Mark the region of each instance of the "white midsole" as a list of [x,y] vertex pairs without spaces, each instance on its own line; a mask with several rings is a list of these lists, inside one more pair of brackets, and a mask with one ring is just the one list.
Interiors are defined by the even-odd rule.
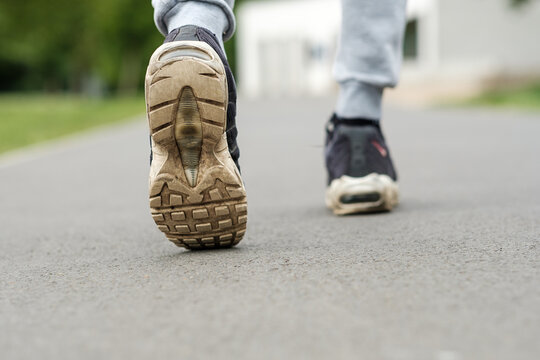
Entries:
[[[399,191],[397,183],[388,176],[375,173],[362,177],[351,177],[345,175],[332,181],[326,192],[326,204],[336,215],[342,215],[363,212],[368,212],[386,210],[390,210],[397,205],[399,196]],[[379,195],[379,200],[370,202],[360,202],[348,204],[341,202],[342,196],[352,196],[366,194],[372,194],[375,193]]]

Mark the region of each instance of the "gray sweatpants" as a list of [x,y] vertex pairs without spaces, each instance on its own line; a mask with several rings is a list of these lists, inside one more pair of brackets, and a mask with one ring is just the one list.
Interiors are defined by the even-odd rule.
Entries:
[[[381,116],[381,101],[384,88],[396,86],[402,58],[401,52],[405,22],[406,0],[342,0],[342,27],[337,56],[334,66],[334,76],[340,86],[340,90],[335,112],[341,117],[352,118],[358,117],[378,120]],[[190,24],[204,27],[216,34],[220,41],[226,41],[233,35],[235,28],[235,19],[232,10],[235,0],[151,0],[155,10],[154,18],[158,29],[165,35],[171,30],[181,26]]]

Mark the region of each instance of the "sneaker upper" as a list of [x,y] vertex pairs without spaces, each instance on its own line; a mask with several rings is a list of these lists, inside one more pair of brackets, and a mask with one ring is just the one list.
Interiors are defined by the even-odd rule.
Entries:
[[352,177],[363,177],[373,173],[388,175],[392,180],[397,181],[397,175],[391,159],[389,150],[386,144],[378,122],[377,121],[362,119],[349,119],[339,118],[334,114],[327,124],[326,132],[325,153],[325,157],[328,174],[328,184],[344,175]]
[[225,54],[220,45],[215,35],[207,29],[193,25],[188,25],[172,30],[165,39],[164,43],[176,41],[202,41],[211,46],[218,55],[223,63],[227,79],[228,93],[227,120],[226,133],[229,152],[238,169],[240,170],[239,163],[239,158],[240,154],[236,139],[238,134],[236,126],[236,103],[237,97],[235,81],[231,70],[226,58]]

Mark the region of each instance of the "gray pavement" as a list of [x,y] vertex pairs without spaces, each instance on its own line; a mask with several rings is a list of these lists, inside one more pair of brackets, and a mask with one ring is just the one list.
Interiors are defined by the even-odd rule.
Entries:
[[325,178],[322,162],[322,126],[332,107],[331,99],[293,101],[241,102],[239,110],[241,158],[249,199],[248,234],[236,249],[192,253],[172,246],[154,226],[147,205],[148,138],[144,120],[92,134],[21,161],[0,159],[0,358],[5,359],[318,359],[539,359],[540,353],[540,291],[539,256],[540,224],[540,114],[446,109],[426,111],[386,109],[384,125],[401,178],[402,203],[393,213],[335,218],[323,206]]

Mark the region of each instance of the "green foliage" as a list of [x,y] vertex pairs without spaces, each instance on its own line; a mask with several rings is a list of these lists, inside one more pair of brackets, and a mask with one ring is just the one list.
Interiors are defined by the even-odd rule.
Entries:
[[150,1],[128,0],[47,0],[3,0],[0,4],[0,75],[7,75],[8,81],[3,81],[0,90],[49,90],[53,91],[68,90],[81,92],[91,79],[101,79],[106,90],[125,92],[133,92],[141,86],[147,60],[152,52],[162,42],[162,37],[154,27]]

